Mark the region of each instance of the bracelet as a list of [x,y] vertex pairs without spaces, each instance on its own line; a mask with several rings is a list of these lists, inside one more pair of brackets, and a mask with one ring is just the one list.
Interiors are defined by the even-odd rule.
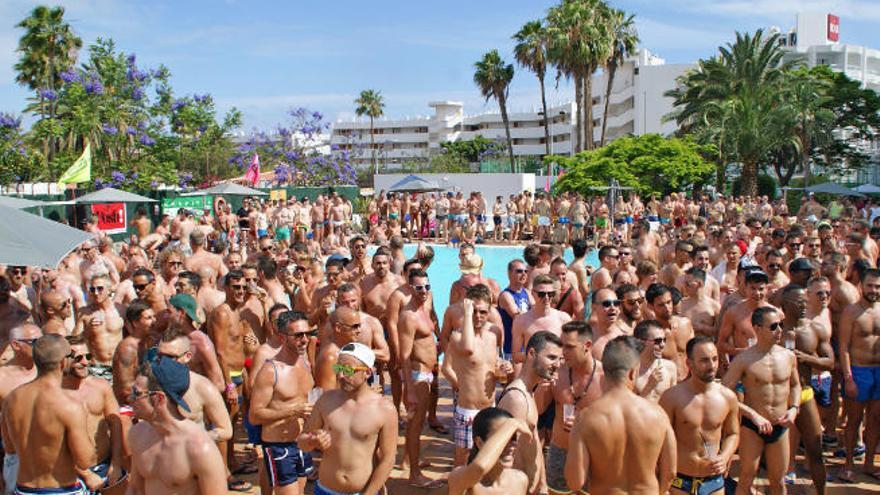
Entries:
[[232,391],[236,389],[236,385],[233,383],[228,383],[227,385],[226,383],[225,389],[228,393],[228,391]]

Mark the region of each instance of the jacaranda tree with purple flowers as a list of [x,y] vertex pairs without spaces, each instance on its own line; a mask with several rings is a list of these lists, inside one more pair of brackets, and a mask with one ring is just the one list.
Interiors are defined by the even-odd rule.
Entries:
[[25,142],[25,137],[21,127],[21,118],[10,114],[0,113],[0,184],[5,184],[29,182],[38,174],[41,166],[42,156],[29,150]]

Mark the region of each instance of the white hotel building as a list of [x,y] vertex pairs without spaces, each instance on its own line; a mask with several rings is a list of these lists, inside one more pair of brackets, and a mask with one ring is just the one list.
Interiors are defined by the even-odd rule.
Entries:
[[[434,110],[433,116],[407,119],[379,119],[374,122],[375,142],[379,164],[384,166],[427,161],[433,153],[439,152],[441,142],[470,140],[479,135],[489,139],[505,139],[504,127],[499,111],[470,116],[465,114],[463,104],[455,101],[428,102]],[[647,50],[642,49],[617,70],[610,99],[607,140],[626,135],[653,133],[669,134],[675,130],[675,123],[664,123],[661,118],[672,110],[672,100],[663,96],[664,92],[675,86],[675,79],[690,66],[685,64],[669,64]],[[539,108],[529,111],[508,111],[514,155],[523,158],[545,155],[544,117]],[[354,157],[355,162],[362,165],[370,163],[370,128],[368,118],[334,122],[330,143],[344,149],[361,150]],[[575,136],[575,106],[572,102],[549,107],[551,146],[552,153],[571,154]],[[593,77],[593,90],[594,141],[598,143],[601,137],[601,120],[604,112],[605,74]]]

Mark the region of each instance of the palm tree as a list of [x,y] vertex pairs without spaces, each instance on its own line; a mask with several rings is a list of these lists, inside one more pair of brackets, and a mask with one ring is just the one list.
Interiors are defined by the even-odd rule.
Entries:
[[831,99],[828,95],[831,86],[829,82],[814,76],[805,71],[800,71],[786,75],[786,80],[784,101],[791,113],[791,122],[794,127],[793,131],[799,145],[800,164],[804,174],[804,186],[809,187],[811,173],[810,166],[811,154],[815,145],[824,145],[833,139],[831,132],[834,128],[835,115],[827,106]]
[[370,146],[372,155],[371,157],[375,173],[378,174],[378,164],[376,155],[374,127],[374,119],[382,116],[384,112],[384,102],[380,91],[369,89],[361,92],[359,98],[355,99],[356,109],[356,114],[359,116],[367,115],[370,120]]
[[495,98],[498,103],[505,128],[510,164],[510,172],[514,171],[515,163],[509,122],[506,105],[509,87],[514,75],[514,68],[512,64],[505,64],[496,48],[484,54],[480,60],[475,63],[475,72],[473,78],[476,85],[480,88],[481,94],[485,97],[487,102],[491,98]]
[[605,69],[607,76],[607,85],[605,95],[600,146],[605,146],[608,115],[611,94],[616,71],[624,62],[626,58],[635,52],[639,40],[634,23],[634,15],[626,16],[625,12],[612,8],[610,16],[612,41],[611,39],[612,50],[611,55],[605,63]]
[[[33,90],[46,89],[53,94],[60,81],[60,74],[75,64],[78,52],[82,45],[82,40],[76,36],[71,27],[63,18],[65,11],[63,7],[53,7],[39,6],[34,8],[29,16],[15,26],[25,30],[19,41],[17,50],[22,55],[13,68],[17,71],[16,82]],[[46,99],[41,91],[39,95],[39,107],[41,116],[48,114],[49,118],[54,118],[55,104],[52,98]],[[44,145],[47,160],[51,161],[55,150],[54,138],[49,137]]]
[[544,115],[545,146],[547,155],[552,154],[549,128],[550,124],[550,115],[548,115],[544,82],[547,66],[547,34],[541,20],[527,22],[513,37],[516,42],[514,49],[514,55],[518,63],[535,74],[539,80],[543,115]]

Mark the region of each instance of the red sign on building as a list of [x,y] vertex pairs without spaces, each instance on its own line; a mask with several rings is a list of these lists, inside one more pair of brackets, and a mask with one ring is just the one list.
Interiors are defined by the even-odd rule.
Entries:
[[124,203],[108,203],[106,204],[96,204],[92,205],[92,215],[96,218],[98,229],[107,233],[118,233],[126,231],[126,208]]
[[839,40],[839,17],[832,14],[828,14],[827,19],[827,38],[829,41],[836,42]]

